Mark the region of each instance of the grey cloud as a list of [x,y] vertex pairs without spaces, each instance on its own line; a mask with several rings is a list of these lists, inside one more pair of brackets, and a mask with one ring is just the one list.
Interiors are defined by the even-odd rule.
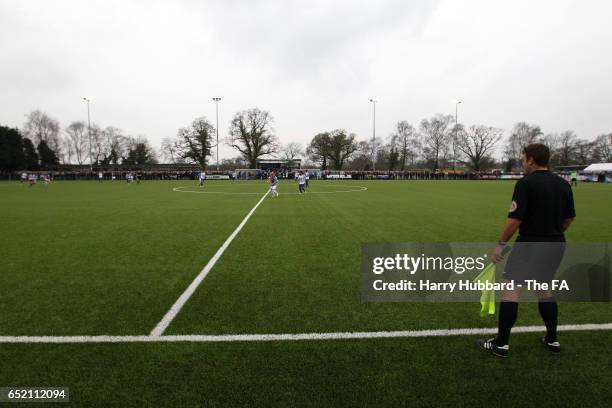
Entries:
[[415,37],[422,31],[437,5],[438,1],[421,1],[411,2],[394,0],[382,2],[365,2],[343,1],[338,2],[268,1],[254,3],[234,1],[228,9],[218,2],[206,12],[208,19],[214,21],[216,39],[222,47],[247,59],[254,59],[272,71],[286,71],[295,76],[316,77],[323,71],[335,65],[344,63],[362,69],[364,74],[368,71],[368,63],[365,53],[368,47],[376,47],[398,28],[409,28]]
[[508,129],[521,120],[539,124],[547,132],[574,129],[579,137],[589,138],[612,130],[608,99],[612,88],[611,27],[608,23],[612,5],[605,1],[556,0],[497,2],[486,0],[349,1],[345,0],[286,1],[280,0],[89,1],[63,0],[0,0],[0,123],[19,127],[29,109],[44,109],[64,124],[83,119],[82,94],[94,95],[93,115],[99,124],[119,127],[131,134],[145,133],[157,143],[198,116],[215,114],[209,97],[221,95],[220,128],[224,132],[233,112],[255,106],[271,110],[280,139],[306,143],[315,132],[344,126],[364,138],[372,133],[370,96],[378,97],[377,135],[389,135],[398,119],[416,123],[425,117],[454,110],[450,100],[461,96],[460,120]]

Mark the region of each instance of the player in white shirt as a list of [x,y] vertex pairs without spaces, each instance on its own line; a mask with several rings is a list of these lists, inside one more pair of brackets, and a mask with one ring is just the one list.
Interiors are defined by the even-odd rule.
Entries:
[[307,170],[304,174],[305,178],[305,188],[308,188],[309,186],[309,173]]
[[36,185],[37,179],[37,175],[33,173],[31,173],[28,178],[29,182],[29,186],[32,187],[35,183]]
[[275,172],[271,172],[269,177],[270,187],[270,193],[272,197],[275,197],[279,195],[279,193],[277,191],[277,184],[278,180],[276,176]]
[[199,174],[199,185],[200,187],[204,187],[204,182],[206,178],[206,173],[203,171],[202,170]]
[[301,170],[297,178],[299,187],[299,192],[301,193],[305,193],[305,187],[306,179],[304,174]]
[[103,180],[103,173],[101,172],[99,172],[98,175],[99,182],[102,182]]
[[21,175],[20,182],[21,183],[23,184],[27,179],[28,177],[27,173],[23,172]]

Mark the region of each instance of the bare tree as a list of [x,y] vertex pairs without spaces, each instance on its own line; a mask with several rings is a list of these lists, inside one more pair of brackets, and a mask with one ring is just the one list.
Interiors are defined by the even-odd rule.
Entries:
[[407,161],[411,156],[414,157],[416,151],[415,140],[416,133],[414,128],[409,122],[405,121],[399,121],[396,125],[396,129],[394,135],[398,140],[400,144],[400,153],[399,160],[400,170],[404,170],[406,166]]
[[71,123],[65,129],[69,143],[68,144],[71,149],[71,152],[75,157],[77,164],[82,165],[88,157],[89,146],[89,142],[87,130],[87,125],[82,121],[76,121]]
[[371,156],[372,149],[369,141],[363,140],[357,143],[357,149],[348,167],[351,170],[365,170],[367,171],[371,169],[371,163],[372,165]]
[[421,121],[420,128],[423,139],[423,143],[425,148],[426,159],[432,164],[434,170],[438,169],[440,164],[440,160],[445,158],[448,150],[450,139],[450,134],[451,128],[449,126],[454,119],[453,115],[445,115],[439,114],[430,119],[424,119]]
[[413,147],[408,149],[406,159],[409,167],[415,167],[420,156],[423,150],[422,145],[418,137],[419,133],[415,131],[415,136],[412,140],[411,145]]
[[181,154],[181,148],[179,140],[176,138],[167,137],[162,140],[161,147],[161,156],[163,161],[167,163],[180,163],[185,162]]
[[121,130],[115,127],[109,126],[102,131],[102,157],[101,162],[104,164],[118,164],[122,157],[126,156],[127,144],[127,138],[123,134]]
[[404,140],[397,134],[391,134],[388,138],[387,143],[378,150],[379,153],[377,159],[377,169],[381,169],[385,168],[390,171],[394,171],[399,164],[401,168],[401,159],[400,159],[404,145]]
[[256,168],[257,161],[260,157],[274,153],[278,151],[278,141],[273,132],[272,125],[273,119],[268,111],[263,111],[257,108],[253,109],[237,112],[231,122],[229,134],[226,140],[227,144],[239,151],[251,168]]
[[470,166],[474,171],[478,171],[482,170],[483,164],[490,161],[490,157],[496,145],[502,139],[503,130],[489,126],[479,125],[473,125],[457,133],[457,148],[466,155],[470,162]]
[[507,141],[504,153],[507,163],[508,171],[519,164],[521,159],[523,148],[530,144],[538,142],[543,133],[538,125],[530,125],[524,122],[518,122],[513,128],[512,132]]
[[236,170],[234,169],[244,168],[247,164],[244,160],[242,156],[238,156],[238,157],[226,159],[223,159],[220,164],[220,170],[227,171]]
[[573,164],[577,162],[576,153],[577,143],[578,139],[573,131],[565,131],[559,134],[555,133],[548,134],[540,140],[541,142],[548,146],[551,153],[550,164],[552,168],[558,165],[565,166]]
[[[381,138],[377,138],[375,139],[371,138],[367,140],[367,142],[370,149],[369,153],[369,157],[370,161],[373,165],[372,169],[368,168],[369,170],[376,169],[380,168],[379,164],[378,162],[385,159],[386,152]],[[384,165],[381,161],[380,165]],[[379,154],[380,151],[383,154]]]
[[61,149],[63,153],[61,159],[63,164],[70,164],[72,163],[72,159],[74,155],[74,151],[72,143],[72,141],[68,135],[64,136],[66,137],[61,138],[61,144],[62,148]]
[[302,147],[302,145],[296,142],[291,142],[281,148],[282,156],[283,154],[283,159],[291,161],[296,159],[304,154],[304,150]]
[[575,143],[575,159],[576,163],[581,164],[587,164],[591,161],[593,149],[595,145],[595,142],[590,142],[586,140],[581,139],[577,139]]
[[95,123],[91,124],[91,149],[92,159],[95,164],[99,163],[103,160],[105,151],[105,139],[104,130],[100,126]]
[[26,115],[26,121],[23,127],[23,134],[37,145],[42,141],[44,141],[48,147],[58,155],[61,151],[60,134],[60,126],[58,121],[52,118],[46,113],[40,110],[36,110]]
[[560,165],[569,165],[575,163],[575,157],[576,143],[578,139],[576,135],[573,131],[563,131],[559,136],[559,145],[557,149],[558,160]]
[[600,162],[605,162],[609,163],[612,162],[612,133],[608,134],[604,134],[597,137],[594,142],[593,151],[593,160]]
[[452,167],[454,171],[456,167],[456,164],[464,159],[463,155],[464,155],[463,151],[459,147],[459,134],[465,132],[465,128],[463,124],[457,123],[453,125],[449,135],[450,141],[450,153],[452,160]]
[[558,133],[549,133],[542,137],[540,141],[544,144],[549,148],[550,152],[549,166],[552,167],[559,165],[559,158],[558,154],[560,143],[560,137]]

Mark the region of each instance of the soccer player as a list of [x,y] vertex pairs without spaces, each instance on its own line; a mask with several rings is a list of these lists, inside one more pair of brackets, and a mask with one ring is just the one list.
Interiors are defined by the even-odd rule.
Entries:
[[199,174],[199,185],[200,187],[204,187],[204,182],[206,178],[206,174],[205,171],[202,170]]
[[[516,183],[506,223],[492,257],[494,262],[502,261],[502,250],[518,229],[519,233],[503,274],[504,278],[517,284],[524,284],[526,280],[532,279],[540,283],[551,282],[561,262],[565,248],[565,232],[576,217],[571,187],[564,179],[551,173],[548,169],[550,154],[548,147],[542,144],[532,144],[524,148],[522,161],[527,174]],[[499,309],[499,320],[497,337],[486,340],[482,339],[477,341],[479,347],[496,355],[504,357],[508,357],[510,332],[517,318],[519,297],[523,288],[517,286],[512,290],[504,290]],[[546,326],[546,335],[540,340],[549,351],[559,353],[561,348],[557,336],[558,306],[550,290],[537,291],[539,312]]]
[[307,171],[306,170],[304,174],[305,178],[305,188],[308,188],[309,186],[309,172]]
[[102,182],[103,180],[103,173],[101,172],[99,172],[98,175],[99,182]]
[[278,180],[274,171],[273,170],[270,174],[269,178],[270,188],[270,193],[272,197],[275,197],[279,195],[277,191],[277,184]]
[[37,175],[35,173],[31,173],[29,176],[29,187],[32,187],[35,183],[36,185],[37,179]]
[[577,185],[577,173],[576,171],[572,171],[571,174],[571,185],[574,187],[578,186]]
[[301,193],[305,193],[305,187],[306,179],[304,174],[301,170],[297,178],[298,179],[299,191]]
[[26,181],[28,177],[27,173],[23,172],[24,173],[21,173],[20,183],[22,184]]

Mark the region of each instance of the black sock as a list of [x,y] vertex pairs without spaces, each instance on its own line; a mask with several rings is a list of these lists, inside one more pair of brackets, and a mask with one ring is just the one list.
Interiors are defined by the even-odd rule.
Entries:
[[502,301],[500,304],[499,314],[498,333],[496,340],[498,345],[501,346],[507,345],[509,340],[510,332],[513,326],[516,321],[518,312],[518,302]]
[[553,342],[557,341],[557,333],[558,311],[558,307],[556,301],[552,298],[547,298],[545,299],[540,299],[538,306],[540,314],[545,324],[547,330],[546,339],[549,342]]

